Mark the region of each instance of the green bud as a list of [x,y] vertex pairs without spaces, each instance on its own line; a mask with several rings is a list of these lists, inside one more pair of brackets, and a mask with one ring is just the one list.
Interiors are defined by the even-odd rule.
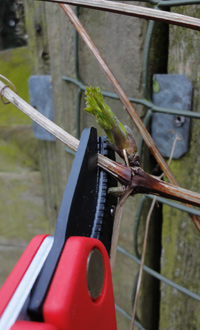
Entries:
[[100,88],[91,86],[92,87],[86,87],[85,98],[86,103],[86,107],[84,110],[91,114],[95,115],[97,122],[104,130],[109,140],[111,146],[122,158],[124,157],[123,153],[123,149],[125,149],[130,160],[135,156],[137,149],[134,137],[132,132],[130,128],[122,124],[114,114],[108,105],[104,102],[103,97],[101,93]]

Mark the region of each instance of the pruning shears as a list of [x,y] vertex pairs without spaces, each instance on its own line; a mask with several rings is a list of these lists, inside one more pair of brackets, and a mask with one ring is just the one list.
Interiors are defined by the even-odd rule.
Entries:
[[116,329],[116,322],[114,300],[109,256],[110,252],[115,208],[117,204],[117,197],[108,194],[108,188],[117,185],[116,181],[103,170],[97,166],[97,154],[100,153],[114,160],[114,151],[107,146],[105,137],[97,137],[97,131],[93,128],[87,128],[83,132],[63,197],[58,217],[54,236],[42,235],[36,236],[30,243],[4,284],[0,291],[0,330],[66,330],[85,329],[89,330]]

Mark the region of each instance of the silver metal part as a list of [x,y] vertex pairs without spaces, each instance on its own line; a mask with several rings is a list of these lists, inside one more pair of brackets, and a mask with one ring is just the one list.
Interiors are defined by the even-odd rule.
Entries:
[[110,213],[112,217],[114,217],[115,211],[115,207],[114,206],[110,209]]
[[185,121],[185,117],[183,116],[176,115],[174,118],[174,124],[176,127],[180,127],[184,125]]
[[96,299],[101,295],[104,283],[105,271],[105,269],[103,257],[100,251],[96,248],[92,249],[88,257],[87,266],[87,280],[88,290],[90,295],[92,299]]
[[29,267],[12,297],[1,318],[0,319],[0,330],[9,330],[16,321],[17,320],[22,318],[20,315],[29,296],[31,290],[40,272],[49,253],[53,243],[54,237],[49,236],[44,239],[38,251],[32,261]]

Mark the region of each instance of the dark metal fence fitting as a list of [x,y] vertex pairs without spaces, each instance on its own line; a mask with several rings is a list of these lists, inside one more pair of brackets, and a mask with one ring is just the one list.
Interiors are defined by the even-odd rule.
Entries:
[[[159,113],[154,113],[152,119],[152,124],[151,128],[152,132],[152,136],[155,142],[163,156],[169,158],[172,150],[174,140],[178,138],[174,149],[173,158],[177,159],[187,152],[189,136],[190,123],[190,119],[181,115],[171,115],[167,113],[163,114]],[[153,100],[154,104],[158,106],[162,106],[166,108],[173,108],[179,110],[183,109],[189,111],[191,110],[192,98],[192,85],[186,76],[181,74],[155,74],[154,79]]]
[[[52,93],[51,76],[49,75],[34,75],[36,76],[31,76],[28,83],[29,83],[29,87],[30,101],[32,106],[39,111],[39,112],[52,121],[54,121],[54,115],[53,104]],[[33,129],[35,138],[41,140],[50,141],[54,141],[56,140],[54,136],[39,125],[37,123],[33,122]]]

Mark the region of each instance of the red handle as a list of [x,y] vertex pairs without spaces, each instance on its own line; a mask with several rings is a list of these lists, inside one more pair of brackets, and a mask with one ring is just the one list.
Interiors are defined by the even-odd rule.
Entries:
[[[43,323],[27,321],[17,321],[11,328],[11,330],[93,330],[117,330],[116,322],[114,301],[110,263],[107,252],[103,244],[99,240],[82,237],[70,237],[66,243],[53,278],[50,288],[43,306],[43,314],[45,322]],[[0,292],[0,316],[4,310],[35,255],[42,242],[46,236],[39,236],[33,239],[5,283]],[[96,285],[93,280],[99,281],[100,278],[101,284],[99,294],[91,291],[91,287]],[[96,268],[94,267],[98,266],[91,283],[88,284],[91,269]],[[94,251],[98,256],[96,265],[91,263],[91,257]],[[100,269],[104,269],[102,275],[98,274],[99,261],[101,265]],[[88,286],[90,286],[90,293]]]
[[27,270],[30,264],[38,250],[43,241],[48,235],[38,235],[32,239],[28,246],[22,255],[5,282],[0,290],[0,318],[3,313],[10,300],[12,297],[20,282]]
[[10,330],[59,330],[56,327],[50,324],[36,322],[22,321],[17,321],[11,328]]
[[[114,300],[110,264],[109,258],[106,250],[104,246],[99,240],[82,237],[70,237],[67,241],[60,260],[52,283],[43,307],[43,313],[45,321],[46,322],[56,326],[58,330],[113,330],[117,329],[116,322]],[[91,298],[88,290],[87,277],[87,268],[88,258],[92,249],[98,249],[103,258],[105,274],[104,275],[104,282],[101,294],[96,300]]]

